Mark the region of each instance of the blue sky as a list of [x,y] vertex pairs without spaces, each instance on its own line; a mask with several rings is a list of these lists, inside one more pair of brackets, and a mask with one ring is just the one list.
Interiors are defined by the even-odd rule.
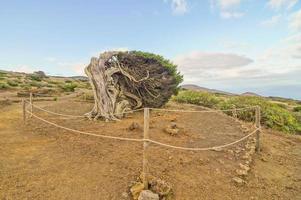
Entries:
[[185,83],[197,84],[201,86],[241,93],[247,91],[257,92],[263,95],[275,95],[301,99],[301,0],[118,0],[60,0],[44,1],[30,0],[24,1],[12,0],[10,1],[0,1],[0,69],[31,72],[37,70],[42,70],[53,75],[83,75],[83,69],[89,62],[90,58],[106,50],[141,50],[160,54],[176,63],[184,76]]

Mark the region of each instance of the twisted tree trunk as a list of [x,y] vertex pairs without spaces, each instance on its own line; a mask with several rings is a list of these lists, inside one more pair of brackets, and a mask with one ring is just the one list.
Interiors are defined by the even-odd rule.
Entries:
[[140,52],[106,52],[101,54],[99,58],[92,58],[90,64],[84,69],[88,77],[93,90],[95,102],[94,106],[91,112],[87,113],[86,116],[93,119],[103,118],[107,120],[116,120],[123,116],[123,112],[143,107],[143,106],[160,107],[169,99],[171,95],[175,93],[179,82],[176,76],[182,77],[164,66],[164,64],[172,64],[165,61],[163,64],[156,58],[154,54],[144,54]]

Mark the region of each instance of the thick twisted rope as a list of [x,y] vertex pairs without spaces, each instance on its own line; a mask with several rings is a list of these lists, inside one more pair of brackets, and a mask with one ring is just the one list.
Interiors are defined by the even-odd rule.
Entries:
[[181,110],[171,109],[155,108],[148,108],[151,110],[158,111],[175,112],[179,112],[196,113],[201,113],[216,112],[220,112],[235,111],[233,110],[240,111],[252,109],[257,107],[255,106],[251,106],[249,107],[241,108],[237,108],[222,110],[203,110],[199,111],[193,110]]
[[[141,142],[144,140],[142,139],[127,138],[112,136],[104,135],[100,134],[96,134],[82,131],[77,130],[62,126],[55,123],[49,121],[37,116],[38,115],[32,114],[32,116],[44,122],[54,126],[60,128],[73,132],[80,133],[80,134],[92,136],[106,138],[119,140],[128,141],[132,141]],[[31,113],[27,110],[26,111],[27,113]]]
[[[45,112],[51,114],[64,117],[75,118],[86,118],[86,116],[82,115],[73,115],[58,113],[51,111],[47,110],[43,108],[30,103],[31,102],[27,101],[25,102],[27,103],[31,106],[37,109]],[[128,114],[131,113],[143,110],[143,108],[139,108],[141,109],[137,109],[133,110],[120,113],[116,113],[116,115]]]
[[223,145],[211,147],[199,148],[195,148],[183,147],[177,146],[166,144],[156,141],[149,139],[145,139],[145,141],[151,142],[151,143],[166,147],[171,148],[182,150],[197,151],[201,151],[216,150],[220,149],[233,145],[242,141],[246,139],[257,132],[260,128],[258,128],[254,130],[254,131],[247,135],[241,138],[240,139],[230,143]]
[[183,150],[196,151],[201,151],[214,150],[223,148],[228,147],[235,144],[240,142],[246,139],[258,131],[260,128],[255,129],[254,131],[247,135],[233,142],[223,145],[215,146],[211,147],[199,148],[193,148],[177,146],[167,144],[163,143],[150,139],[142,139],[128,138],[112,136],[91,133],[77,130],[62,126],[49,121],[37,116],[37,115],[34,114],[27,110],[26,111],[27,113],[32,114],[32,116],[44,122],[59,128],[61,128],[65,130],[86,135],[92,136],[105,138],[109,139],[113,139],[125,141],[146,142],[152,143],[157,145],[175,149]]

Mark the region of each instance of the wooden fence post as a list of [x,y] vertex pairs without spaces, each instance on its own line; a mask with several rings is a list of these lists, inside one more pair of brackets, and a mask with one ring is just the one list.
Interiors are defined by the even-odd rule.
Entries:
[[260,107],[258,106],[256,106],[256,113],[255,115],[256,119],[255,117],[256,126],[257,130],[258,128],[260,129],[256,131],[256,152],[259,152],[260,150],[260,140],[261,124],[261,114]]
[[237,118],[237,112],[236,107],[233,107],[232,114],[232,115],[236,120]]
[[[144,189],[148,189],[148,168],[147,151],[148,141],[144,141],[143,146],[143,167],[142,176],[144,187]],[[149,139],[149,108],[144,108],[144,129],[143,133],[144,139]]]
[[22,99],[22,103],[23,115],[23,122],[26,123],[26,104],[24,99]]
[[31,112],[30,117],[32,117],[33,109],[33,96],[31,92],[30,94],[30,110]]

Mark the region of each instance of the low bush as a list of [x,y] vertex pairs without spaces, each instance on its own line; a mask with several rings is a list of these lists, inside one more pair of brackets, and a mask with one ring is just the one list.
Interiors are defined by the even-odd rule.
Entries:
[[4,72],[0,72],[0,77],[6,77],[7,75],[8,74]]
[[6,89],[10,88],[8,84],[4,83],[0,83],[0,89]]
[[178,95],[173,97],[173,101],[174,100],[180,103],[187,103],[199,105],[212,108],[219,103],[220,100],[214,95],[209,93],[192,91],[193,90],[183,90],[179,92]]
[[77,84],[71,83],[66,83],[68,84],[60,85],[60,88],[65,92],[74,92],[76,87],[77,87]]
[[301,106],[297,106],[293,108],[293,111],[296,112],[301,112]]
[[[301,124],[297,116],[292,112],[291,112],[281,105],[270,102],[264,98],[260,97],[242,96],[216,97],[218,96],[210,93],[193,91],[189,90],[180,91],[178,95],[172,98],[176,101],[180,103],[189,103],[208,107],[217,109],[226,110],[236,108],[244,108],[252,106],[260,106],[262,119],[261,122],[265,126],[288,133],[301,133]],[[248,121],[255,121],[255,113],[254,109],[251,110],[241,111],[237,111],[238,118]],[[232,112],[224,112],[229,115],[232,115]],[[296,109],[299,110],[299,108]]]
[[[272,103],[265,99],[260,97],[255,97],[240,96],[236,97],[232,97],[228,99],[219,106],[222,109],[229,109],[234,107],[237,108],[242,108],[252,106],[260,106],[261,109],[262,123],[268,127],[288,133],[294,133],[301,132],[301,125],[298,121],[294,114],[288,110],[278,104]],[[254,121],[254,111],[242,111],[238,113],[238,117],[244,120],[250,121]]]
[[31,86],[40,88],[44,85],[39,82],[33,81],[28,84]]
[[18,82],[17,82],[13,80],[7,80],[7,83],[9,86],[16,87],[19,85]]
[[42,81],[42,79],[39,75],[35,74],[31,74],[30,76],[29,74],[29,78],[34,81]]

